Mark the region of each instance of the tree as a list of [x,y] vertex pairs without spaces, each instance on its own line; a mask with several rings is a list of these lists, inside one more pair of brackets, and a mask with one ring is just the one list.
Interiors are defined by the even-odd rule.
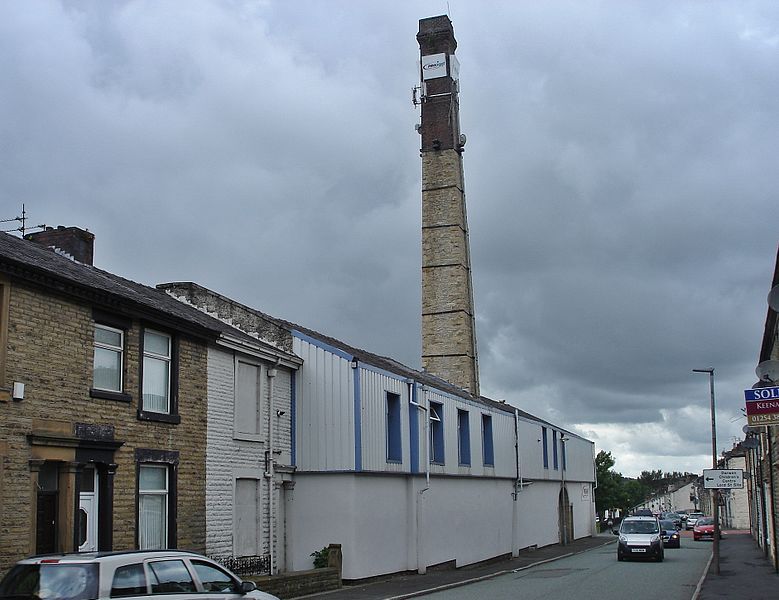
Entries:
[[605,511],[622,507],[624,500],[624,495],[622,489],[622,476],[611,468],[615,465],[615,461],[610,452],[600,451],[595,458],[596,473],[598,485],[595,491],[595,498],[596,510],[603,520],[605,517]]

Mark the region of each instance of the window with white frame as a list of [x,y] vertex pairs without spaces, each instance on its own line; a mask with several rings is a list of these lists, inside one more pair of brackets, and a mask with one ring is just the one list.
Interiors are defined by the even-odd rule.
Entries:
[[95,389],[121,393],[123,389],[123,370],[124,334],[123,330],[95,323],[94,341],[93,378],[93,385]]
[[252,478],[236,478],[233,535],[233,553],[235,557],[248,556],[256,556],[260,554],[259,541],[261,537],[260,524],[260,509],[259,505],[260,497],[260,480]]
[[154,465],[147,464],[139,466],[138,497],[138,537],[139,549],[143,550],[164,549],[168,548],[168,510],[169,488],[169,468],[165,465]]
[[145,330],[143,340],[143,380],[142,384],[143,410],[151,412],[167,414],[171,412],[170,402],[172,345],[172,339],[170,335],[151,330]]
[[234,427],[234,437],[255,440],[261,440],[263,431],[262,422],[262,366],[241,360],[236,360],[235,367]]

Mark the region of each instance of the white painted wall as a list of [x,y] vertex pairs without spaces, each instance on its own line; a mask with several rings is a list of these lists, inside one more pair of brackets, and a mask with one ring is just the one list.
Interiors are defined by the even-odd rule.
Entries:
[[[206,552],[211,555],[233,556],[235,481],[238,477],[255,479],[259,482],[260,498],[259,515],[262,553],[269,553],[269,482],[263,475],[265,468],[265,451],[267,447],[267,434],[263,435],[263,442],[234,439],[235,352],[210,346],[208,356],[208,400],[206,466]],[[280,463],[289,465],[291,455],[290,422],[291,408],[291,370],[279,367],[274,382],[274,412],[270,415],[267,408],[270,386],[266,378],[268,363],[263,366],[263,430],[267,432],[268,418],[274,419],[274,448],[282,452],[275,456]],[[274,538],[277,542],[283,535],[283,521],[274,523]],[[283,410],[286,414],[277,418],[275,409]],[[251,357],[243,357],[256,362]]]
[[298,374],[296,389],[296,466],[302,470],[327,470],[331,471],[350,470],[355,469],[354,398],[354,379],[350,361],[298,337],[293,337],[293,351],[305,361]]
[[[301,473],[296,476],[294,497],[288,506],[288,519],[295,530],[286,549],[293,569],[311,568],[311,553],[331,543],[341,543],[344,561],[343,578],[351,580],[431,566],[451,561],[458,567],[512,552],[515,549],[553,544],[559,541],[557,506],[560,483],[542,482],[526,487],[519,495],[516,504],[512,498],[514,480],[490,478],[432,477],[429,489],[420,494],[424,487],[424,477],[404,475]],[[569,495],[574,508],[575,538],[589,536],[593,504],[581,501],[581,484],[568,484]],[[516,509],[518,518],[516,531],[512,531],[513,513]]]

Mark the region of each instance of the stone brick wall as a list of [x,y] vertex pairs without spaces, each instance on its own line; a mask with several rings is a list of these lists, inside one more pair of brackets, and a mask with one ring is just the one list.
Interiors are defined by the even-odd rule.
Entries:
[[474,321],[474,314],[467,221],[463,189],[462,156],[455,150],[423,152],[422,162],[422,365],[428,371],[476,395],[479,391]]
[[[134,549],[136,542],[136,474],[135,449],[142,448],[179,452],[178,481],[178,547],[205,551],[205,439],[206,417],[206,344],[179,336],[179,378],[178,403],[181,424],[140,421],[137,416],[139,389],[139,343],[141,324],[135,319],[126,334],[124,365],[124,390],[133,397],[130,403],[89,397],[92,384],[94,324],[91,306],[18,282],[11,282],[6,379],[26,383],[24,401],[0,403],[0,438],[4,443],[5,455],[0,488],[0,572],[4,572],[14,561],[34,551],[33,513],[35,498],[29,463],[33,450],[27,436],[50,422],[53,429],[73,432],[75,423],[113,426],[115,439],[125,442],[113,456],[118,468],[114,479],[113,534],[114,549]],[[55,452],[38,446],[37,453]],[[61,453],[70,451],[64,447],[56,450]]]

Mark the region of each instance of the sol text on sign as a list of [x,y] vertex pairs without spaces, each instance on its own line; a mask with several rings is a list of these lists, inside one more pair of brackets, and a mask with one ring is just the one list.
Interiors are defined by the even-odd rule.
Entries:
[[768,425],[775,425],[779,424],[779,387],[765,387],[760,388],[744,390],[746,405],[746,412],[749,426]]

